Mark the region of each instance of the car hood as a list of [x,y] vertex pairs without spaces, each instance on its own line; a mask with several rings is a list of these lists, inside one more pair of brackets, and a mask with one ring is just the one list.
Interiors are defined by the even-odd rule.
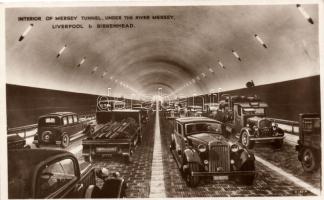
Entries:
[[196,134],[189,136],[188,135],[188,139],[199,142],[207,144],[213,142],[222,143],[227,144],[228,143],[227,139],[223,136],[219,134],[203,133],[198,133],[200,134]]

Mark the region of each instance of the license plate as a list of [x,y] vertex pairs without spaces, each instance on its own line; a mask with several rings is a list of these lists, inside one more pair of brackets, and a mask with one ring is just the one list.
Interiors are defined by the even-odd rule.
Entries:
[[217,181],[222,180],[228,180],[228,176],[213,176],[213,180],[219,180]]

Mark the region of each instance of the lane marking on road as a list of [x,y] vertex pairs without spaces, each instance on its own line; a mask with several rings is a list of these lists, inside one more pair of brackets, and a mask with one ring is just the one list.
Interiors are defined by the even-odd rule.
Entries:
[[[163,171],[162,153],[162,149],[160,133],[160,127],[159,114],[158,103],[157,101],[156,110],[155,130],[154,132],[155,136],[154,137],[154,144],[153,153],[152,168],[150,186],[150,191],[149,198],[166,198],[165,189],[164,176]],[[160,178],[156,178],[154,177],[159,177]]]
[[257,156],[255,156],[255,158],[256,160],[272,170],[276,172],[282,176],[283,176],[291,181],[297,185],[313,193],[318,196],[322,194],[321,193],[320,189],[318,189],[300,179],[291,174],[287,172],[286,172],[280,168],[263,159]]

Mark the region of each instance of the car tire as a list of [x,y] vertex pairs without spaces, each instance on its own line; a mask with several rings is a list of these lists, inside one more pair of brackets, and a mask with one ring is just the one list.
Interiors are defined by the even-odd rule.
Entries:
[[244,146],[249,149],[252,149],[254,145],[254,141],[251,141],[247,131],[243,131],[241,135],[240,141],[242,144]]
[[93,198],[103,198],[101,194],[101,191],[99,187],[94,185],[89,185],[85,192],[84,197],[84,198],[88,199]]
[[[253,185],[255,177],[255,174],[250,174],[252,175],[239,175],[237,180],[238,180],[239,183],[245,185],[249,186]],[[255,171],[255,166],[254,162],[247,162],[249,163],[245,163],[241,166],[240,171]]]
[[132,161],[132,156],[128,155],[123,157],[125,163],[130,164]]
[[62,141],[61,145],[63,148],[67,148],[69,146],[70,142],[70,138],[67,134],[63,134],[62,139],[61,143]]
[[303,168],[305,172],[312,172],[318,169],[320,161],[319,163],[319,161],[316,154],[312,149],[308,148],[304,148],[302,151],[301,156],[301,163]]
[[176,149],[176,148],[174,140],[171,140],[170,149],[170,151],[172,151]]
[[45,131],[41,133],[41,141],[46,144],[49,144],[51,140],[51,132],[47,131]]
[[188,169],[186,173],[185,172],[185,177],[187,185],[190,187],[197,187],[197,186],[199,183],[199,177],[197,176],[193,176],[192,177],[191,172],[198,172],[199,170],[199,164],[197,163],[188,163]]
[[142,142],[142,136],[140,135],[138,135],[138,139],[137,143],[139,146]]
[[274,148],[277,148],[278,149],[282,147],[283,145],[283,140],[275,140],[272,144]]

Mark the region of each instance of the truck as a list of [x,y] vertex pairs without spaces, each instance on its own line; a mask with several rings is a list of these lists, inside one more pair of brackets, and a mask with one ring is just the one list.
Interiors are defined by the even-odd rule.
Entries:
[[232,96],[226,95],[226,99],[221,101],[215,117],[218,120],[225,123],[227,132],[230,134],[235,135],[244,146],[248,148],[253,148],[255,142],[271,142],[275,148],[280,148],[283,144],[284,135],[284,131],[271,119],[266,117],[267,110],[268,108],[268,104],[262,101],[256,96],[247,97],[245,96]]
[[300,161],[305,172],[312,172],[316,171],[319,167],[321,163],[321,119],[320,114],[316,113],[303,113],[299,115],[299,140],[297,141],[296,150],[298,153],[298,160]]
[[95,156],[104,156],[121,155],[126,162],[131,162],[131,158],[137,145],[141,144],[142,138],[142,129],[141,120],[142,122],[141,112],[138,110],[113,110],[111,111],[97,111],[96,116],[97,124],[93,133],[87,135],[82,141],[83,150],[82,154],[87,162],[91,162]]

